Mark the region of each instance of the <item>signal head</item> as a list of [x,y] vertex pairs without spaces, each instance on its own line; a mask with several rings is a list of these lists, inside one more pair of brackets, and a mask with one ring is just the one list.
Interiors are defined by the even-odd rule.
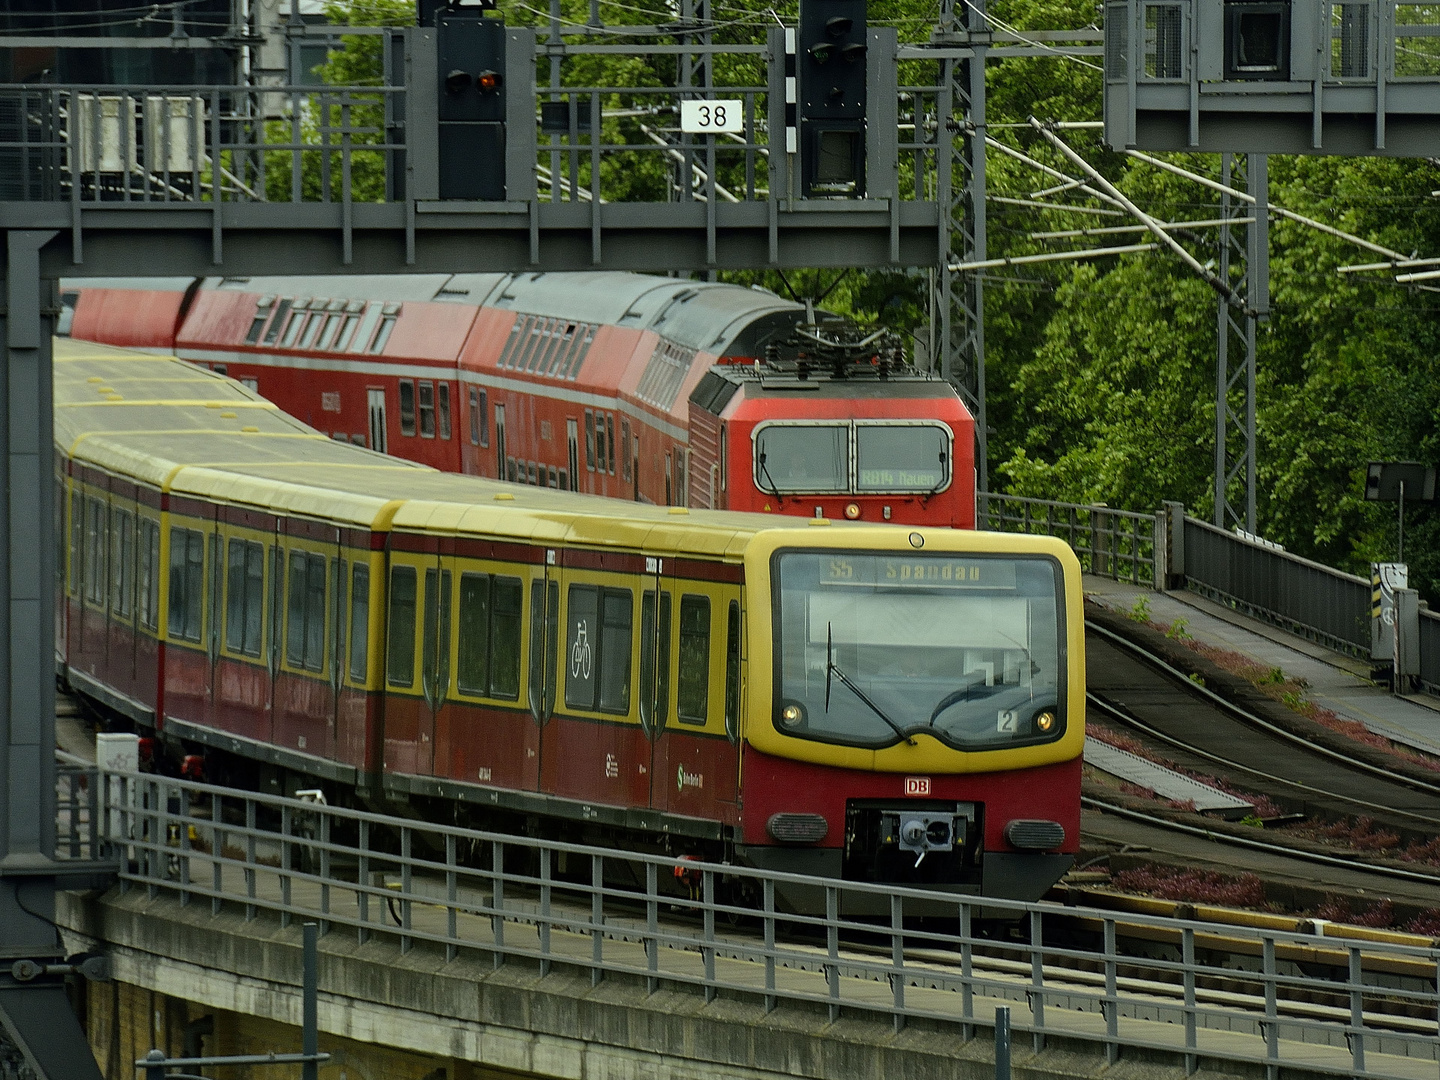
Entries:
[[447,93],[454,95],[458,95],[468,88],[471,82],[471,76],[465,71],[455,69],[448,73],[444,83]]
[[500,73],[488,69],[479,73],[475,78],[477,88],[483,93],[497,93],[503,83],[503,79]]

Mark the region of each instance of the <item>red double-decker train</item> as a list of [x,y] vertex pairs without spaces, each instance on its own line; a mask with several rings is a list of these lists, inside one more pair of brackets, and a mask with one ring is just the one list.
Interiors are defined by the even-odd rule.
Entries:
[[79,339],[131,347],[160,348],[238,380],[329,436],[449,471],[660,504],[970,528],[974,526],[973,420],[949,383],[904,366],[894,338],[864,334],[849,322],[758,289],[616,272],[587,273],[95,280],[66,283],[61,331]]

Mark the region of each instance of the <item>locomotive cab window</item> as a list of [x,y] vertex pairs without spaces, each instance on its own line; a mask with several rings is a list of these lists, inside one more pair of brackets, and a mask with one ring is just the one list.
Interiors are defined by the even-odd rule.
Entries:
[[855,429],[856,441],[856,490],[862,492],[940,490],[949,481],[949,439],[947,430],[933,424],[857,424]]
[[827,742],[883,748],[921,731],[958,749],[974,750],[1049,742],[1064,732],[1065,657],[1060,569],[1052,559],[955,555],[913,556],[858,552],[786,553],[775,556],[775,725],[784,734]]
[[763,491],[775,493],[848,491],[849,487],[848,425],[832,424],[772,424],[758,430],[755,445],[755,477],[757,486]]

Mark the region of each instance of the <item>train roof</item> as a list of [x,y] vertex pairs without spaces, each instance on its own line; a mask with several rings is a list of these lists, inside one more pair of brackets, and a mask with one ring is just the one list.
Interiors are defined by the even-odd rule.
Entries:
[[471,533],[536,543],[568,541],[598,546],[616,545],[739,558],[751,537],[760,532],[803,527],[798,520],[764,515],[655,506],[446,473],[330,439],[283,412],[237,382],[171,357],[62,339],[55,342],[55,440],[69,458],[169,492],[328,521],[338,525],[380,530],[396,527],[449,534]]
[[[653,330],[676,344],[713,352],[730,341],[757,318],[804,311],[803,307],[762,289],[616,271],[511,274],[307,276],[208,278],[204,289],[276,295],[392,301],[426,301],[462,303],[578,322]],[[110,282],[112,288],[149,287],[140,278]]]

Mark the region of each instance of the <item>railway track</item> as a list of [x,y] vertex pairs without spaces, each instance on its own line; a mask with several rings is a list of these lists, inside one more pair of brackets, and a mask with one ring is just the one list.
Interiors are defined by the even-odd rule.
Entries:
[[[1440,782],[1431,782],[1315,743],[1196,682],[1164,658],[1099,623],[1087,620],[1087,704],[1092,717],[1135,734],[1146,744],[1184,770],[1215,776],[1236,787],[1267,797],[1286,810],[1325,822],[1363,817],[1406,840],[1428,840],[1440,831]],[[1281,831],[1239,830],[1149,813],[1089,794],[1083,802],[1092,809],[1219,844],[1265,851],[1318,866],[1362,871],[1380,880],[1440,887],[1440,870],[1389,866],[1348,850],[1318,851],[1314,842],[1296,844]]]

